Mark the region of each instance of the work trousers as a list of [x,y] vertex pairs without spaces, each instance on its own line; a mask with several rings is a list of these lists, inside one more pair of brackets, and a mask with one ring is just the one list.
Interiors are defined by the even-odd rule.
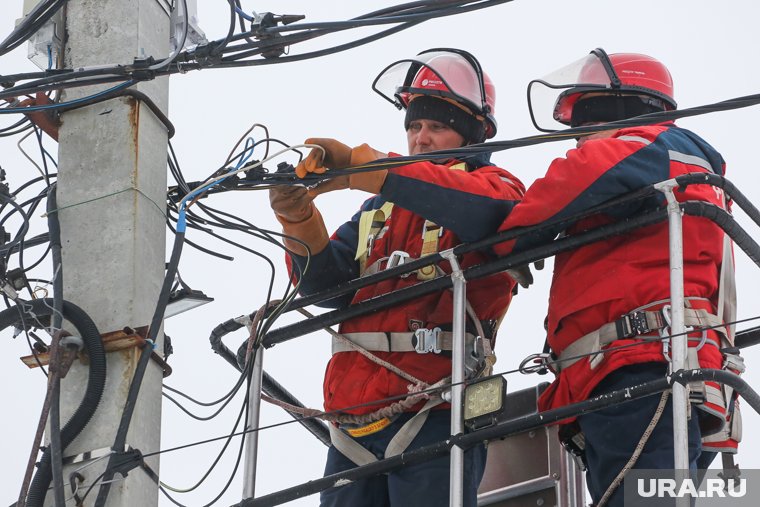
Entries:
[[[437,458],[412,465],[408,465],[381,475],[355,481],[343,486],[330,488],[322,492],[320,498],[322,507],[440,507],[449,505],[449,453]],[[478,486],[483,476],[486,458],[486,447],[481,444],[466,451],[464,462],[464,507],[475,507]],[[445,440],[450,436],[450,410],[432,410],[417,436],[413,440],[407,450],[413,450]],[[402,414],[381,431],[354,439],[381,459],[390,440],[402,426],[414,414]],[[328,450],[325,477],[357,466],[336,449],[332,445]]]
[[[629,460],[656,411],[662,395],[656,394],[592,412],[578,417],[578,422],[584,434],[586,447],[585,451],[588,468],[586,475],[588,489],[596,506],[614,479]],[[674,458],[672,400],[670,396],[660,419],[632,469],[674,469]],[[620,368],[606,377],[590,395],[594,396],[661,378],[666,374],[666,363],[643,363]],[[695,477],[701,446],[697,411],[693,407],[688,426],[688,442],[690,469]],[[624,492],[622,482],[607,502],[607,507],[623,507]],[[676,505],[674,499],[659,499],[649,498],[647,505],[654,506]]]

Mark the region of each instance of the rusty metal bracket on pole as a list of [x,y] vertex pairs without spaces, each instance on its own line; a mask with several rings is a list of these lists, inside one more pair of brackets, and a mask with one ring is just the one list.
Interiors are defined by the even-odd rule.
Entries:
[[[115,352],[135,347],[142,348],[145,344],[147,333],[147,326],[142,326],[135,329],[126,327],[121,330],[105,333],[101,335],[105,352]],[[32,368],[48,365],[50,361],[50,352],[40,352],[32,355],[22,356],[20,359],[27,367]],[[162,368],[164,378],[168,377],[172,372],[171,366],[167,363],[163,357],[154,350],[150,358]],[[82,362],[86,364],[88,360],[86,352],[80,352],[78,357]]]

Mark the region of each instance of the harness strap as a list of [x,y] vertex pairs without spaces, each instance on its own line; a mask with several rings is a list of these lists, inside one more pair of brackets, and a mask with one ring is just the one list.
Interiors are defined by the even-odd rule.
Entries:
[[379,460],[375,455],[334,425],[328,424],[332,445],[342,454],[359,466],[362,466]]
[[[443,232],[443,228],[429,220],[426,220],[423,226],[422,236],[423,242],[421,249],[420,258],[436,253],[438,250],[438,241]],[[430,280],[436,277],[436,266],[432,264],[417,269],[417,276],[418,280]]]
[[385,222],[389,219],[394,205],[392,202],[385,202],[379,209],[366,211],[360,215],[359,224],[357,249],[355,259],[360,263],[360,273],[364,272],[367,259],[373,243],[384,226]]
[[[413,332],[357,332],[355,333],[343,333],[342,337],[348,339],[352,344],[368,351],[391,352],[418,352],[423,353],[433,350],[424,350],[424,344],[420,342],[419,335]],[[452,351],[453,333],[446,331],[437,331],[435,341],[436,348],[440,351]],[[332,345],[332,354],[355,351],[356,349],[344,341],[333,336]],[[471,347],[475,341],[476,337],[469,333],[465,333],[466,347]],[[435,332],[435,330],[418,330],[422,331]]]
[[[384,453],[384,459],[400,454],[405,450],[420,431],[432,408],[442,403],[442,398],[430,398],[421,409],[401,427],[390,441]],[[332,443],[335,448],[354,463],[360,466],[375,462],[379,460],[377,456],[368,450],[344,431],[331,424],[329,428]]]
[[[557,372],[574,364],[585,357],[578,357],[601,351],[603,347],[617,340],[636,337],[668,327],[668,323],[662,311],[652,311],[640,310],[625,315],[614,322],[609,323],[594,331],[585,335],[572,343],[560,353],[554,365]],[[685,308],[684,325],[700,328],[712,328],[725,336],[725,329],[723,321],[716,316],[703,309]],[[595,368],[603,358],[603,354],[597,354],[589,357],[591,368]],[[652,338],[659,340],[659,336]]]
[[[380,263],[388,258],[380,259],[367,268],[366,263],[373,244],[382,230],[386,222],[390,217],[394,204],[386,201],[380,209],[362,212],[359,220],[358,239],[355,260],[359,261],[360,273],[362,277],[380,271]],[[430,220],[426,220],[423,226],[422,237],[421,258],[438,252],[438,241],[443,233],[443,228]],[[436,268],[433,264],[418,269],[416,273],[419,280],[429,280],[436,277]],[[467,171],[467,163],[458,163],[450,166],[449,170]]]

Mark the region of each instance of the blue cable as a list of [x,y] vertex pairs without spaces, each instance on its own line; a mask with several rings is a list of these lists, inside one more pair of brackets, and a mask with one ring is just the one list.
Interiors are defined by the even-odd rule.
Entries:
[[52,48],[50,44],[47,45],[48,61],[48,66],[47,70],[50,70],[52,67],[52,61],[53,63],[52,56]]
[[112,92],[127,88],[137,82],[134,80],[130,80],[116,86],[90,96],[85,97],[67,102],[18,108],[12,108],[0,109],[0,114],[22,113],[26,113],[45,110],[50,110],[77,104],[108,94]]
[[210,183],[194,190],[187,194],[181,201],[179,206],[176,230],[177,233],[184,233],[186,230],[186,203],[197,195],[221,183],[243,166],[245,162],[249,159],[253,152],[255,145],[253,138],[247,137],[243,153],[235,167],[228,171],[228,175],[221,179]]
[[253,17],[245,13],[240,7],[236,6],[235,7],[235,11],[241,16],[245,19],[252,22],[255,21]]

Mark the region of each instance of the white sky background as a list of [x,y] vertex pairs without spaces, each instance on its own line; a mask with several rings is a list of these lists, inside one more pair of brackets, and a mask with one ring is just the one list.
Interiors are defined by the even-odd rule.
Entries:
[[[609,52],[642,52],[665,62],[674,77],[679,107],[687,108],[760,92],[758,60],[760,6],[752,0],[725,3],[703,0],[641,1],[631,4],[594,0],[517,0],[511,3],[450,18],[434,19],[400,33],[345,52],[301,62],[236,69],[196,71],[171,77],[169,117],[178,130],[172,142],[187,180],[202,180],[220,166],[242,133],[255,122],[267,125],[271,136],[296,145],[309,136],[334,137],[351,146],[366,142],[381,150],[407,153],[402,114],[369,89],[373,79],[387,64],[433,47],[459,47],[474,53],[497,87],[498,141],[534,134],[524,97],[528,80],[545,75],[601,46]],[[190,230],[187,238],[236,257],[234,262],[221,261],[186,246],[179,266],[183,278],[190,286],[216,298],[215,302],[167,321],[166,328],[175,349],[170,361],[175,373],[165,382],[201,400],[217,399],[234,384],[238,373],[209,349],[208,333],[224,320],[254,311],[264,303],[270,273],[267,264],[252,255]],[[37,370],[28,370],[17,358],[28,353],[25,342],[6,330],[0,338],[1,406],[5,407],[0,423],[0,449],[5,461],[0,467],[0,504],[9,504],[16,500],[45,390],[45,379]],[[268,493],[321,477],[326,448],[296,423],[261,433],[257,495]],[[760,204],[755,147],[758,107],[677,121],[704,137],[722,153],[728,165],[727,176],[751,199]],[[535,274],[536,284],[516,297],[498,336],[496,371],[513,370],[525,356],[541,350],[544,339],[543,325],[552,267]],[[322,375],[329,356],[329,336],[322,332],[282,344],[266,352],[264,369],[308,406],[320,408]],[[395,3],[391,2],[242,1],[245,10],[307,15],[306,22],[345,20]],[[162,448],[169,448],[229,433],[239,406],[238,400],[217,418],[204,424],[191,420],[169,403],[163,405]],[[193,485],[202,476],[222,445],[218,442],[164,454],[160,479],[176,488]],[[519,177],[526,185],[543,175],[551,160],[572,147],[570,141],[495,153],[492,161]],[[266,192],[219,193],[206,200],[209,205],[238,215],[263,228],[279,230],[269,208]],[[760,281],[760,270],[737,251],[739,318],[760,317],[755,291]],[[331,231],[348,219],[368,195],[355,190],[322,195],[317,202]],[[6,170],[12,190],[37,173],[16,147],[17,138],[0,138],[0,164]],[[234,464],[234,451],[223,458],[204,485],[195,492],[175,497],[185,505],[205,505],[222,489]],[[744,442],[737,460],[743,468],[760,468],[760,438],[754,431],[760,419],[747,405],[744,411]],[[226,1],[200,1],[198,16],[208,39],[222,38],[229,18]],[[246,236],[228,236],[271,257],[278,269],[275,295],[281,294],[287,282],[282,252]],[[352,30],[291,48],[292,54],[339,44],[367,35],[375,30]],[[25,59],[26,46],[0,58],[0,75],[37,70]],[[743,378],[760,390],[760,349],[743,352],[749,369]],[[21,11],[20,0],[7,5],[0,22],[0,35],[8,34]],[[509,375],[509,391],[548,381],[548,377]],[[218,505],[231,505],[241,500],[241,470]],[[264,404],[262,425],[290,420],[289,416]],[[235,350],[246,334],[242,331],[228,336],[226,343]],[[289,505],[317,505],[316,495]],[[757,238],[742,212],[736,212],[739,221]],[[296,316],[285,315],[280,324],[296,321]],[[758,324],[753,322],[739,325],[742,330]],[[24,143],[34,153],[32,138]],[[159,505],[172,505],[161,495]],[[252,132],[260,140],[261,129]]]

